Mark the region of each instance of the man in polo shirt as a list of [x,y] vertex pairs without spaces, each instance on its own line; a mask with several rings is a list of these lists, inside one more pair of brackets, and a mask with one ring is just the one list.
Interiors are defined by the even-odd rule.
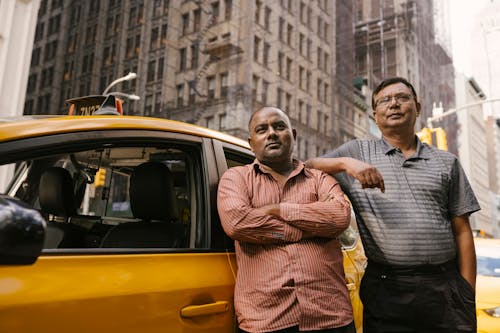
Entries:
[[350,219],[350,206],[334,177],[320,171],[305,168],[303,162],[293,159],[293,150],[296,134],[286,114],[278,108],[265,107],[252,114],[249,124],[249,143],[257,159],[251,164],[231,168],[224,173],[218,188],[218,210],[224,231],[234,240],[238,267],[234,299],[236,313],[240,329],[244,332],[269,332],[292,333],[299,332],[354,333],[353,314],[343,268],[343,257],[337,235],[348,227]]
[[475,296],[476,263],[473,239],[468,216],[480,208],[458,159],[452,154],[424,144],[416,136],[414,127],[421,108],[414,87],[404,78],[395,77],[382,81],[374,91],[372,97],[373,116],[382,134],[382,140],[352,140],[323,157],[308,161],[306,165],[334,174],[353,205],[368,261],[368,265],[361,286],[360,294],[364,307],[363,333],[385,332],[476,332]]

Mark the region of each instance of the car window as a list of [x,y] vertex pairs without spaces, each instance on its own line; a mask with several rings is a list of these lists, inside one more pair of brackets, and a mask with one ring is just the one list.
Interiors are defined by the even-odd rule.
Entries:
[[477,268],[477,275],[500,277],[500,246],[497,244],[491,245],[487,244],[483,244],[479,241],[476,241],[475,248],[476,246]]
[[171,248],[187,248],[194,247],[197,217],[196,212],[201,210],[197,198],[202,191],[201,171],[199,153],[196,148],[174,143],[164,143],[155,145],[107,144],[89,149],[61,153],[24,160],[8,165],[13,170],[10,184],[5,192],[22,200],[41,212],[48,223],[44,249],[71,249],[100,248],[104,249]]

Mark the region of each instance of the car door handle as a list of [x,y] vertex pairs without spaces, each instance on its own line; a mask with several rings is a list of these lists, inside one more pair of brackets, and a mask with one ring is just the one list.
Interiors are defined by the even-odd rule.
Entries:
[[186,318],[192,317],[208,315],[221,313],[229,311],[229,301],[218,301],[216,302],[207,304],[199,305],[192,305],[182,308],[180,313],[182,317],[188,317]]

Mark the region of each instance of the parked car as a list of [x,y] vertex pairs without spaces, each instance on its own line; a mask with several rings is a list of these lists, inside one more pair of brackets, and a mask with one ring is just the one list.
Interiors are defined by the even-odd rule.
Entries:
[[478,333],[493,333],[500,332],[500,239],[475,238],[475,242],[477,262],[476,300],[478,327]]
[[[93,116],[65,116],[35,119],[28,118],[0,124],[0,177],[9,180],[0,200],[0,332],[237,332],[237,325],[233,309],[233,288],[237,271],[233,241],[226,236],[221,228],[216,209],[216,192],[218,181],[227,168],[251,162],[254,157],[245,141],[213,130],[171,120],[143,117]],[[357,293],[364,266],[364,258],[357,233],[353,228],[344,233],[346,282],[353,300],[357,326],[361,329],[361,305]]]

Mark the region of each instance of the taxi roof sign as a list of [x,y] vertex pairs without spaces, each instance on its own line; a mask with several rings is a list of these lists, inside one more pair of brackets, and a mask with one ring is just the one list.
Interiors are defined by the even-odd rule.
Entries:
[[70,107],[68,113],[70,115],[122,115],[122,104],[121,100],[112,95],[88,95],[90,96],[79,97],[66,100],[66,102],[70,104]]

